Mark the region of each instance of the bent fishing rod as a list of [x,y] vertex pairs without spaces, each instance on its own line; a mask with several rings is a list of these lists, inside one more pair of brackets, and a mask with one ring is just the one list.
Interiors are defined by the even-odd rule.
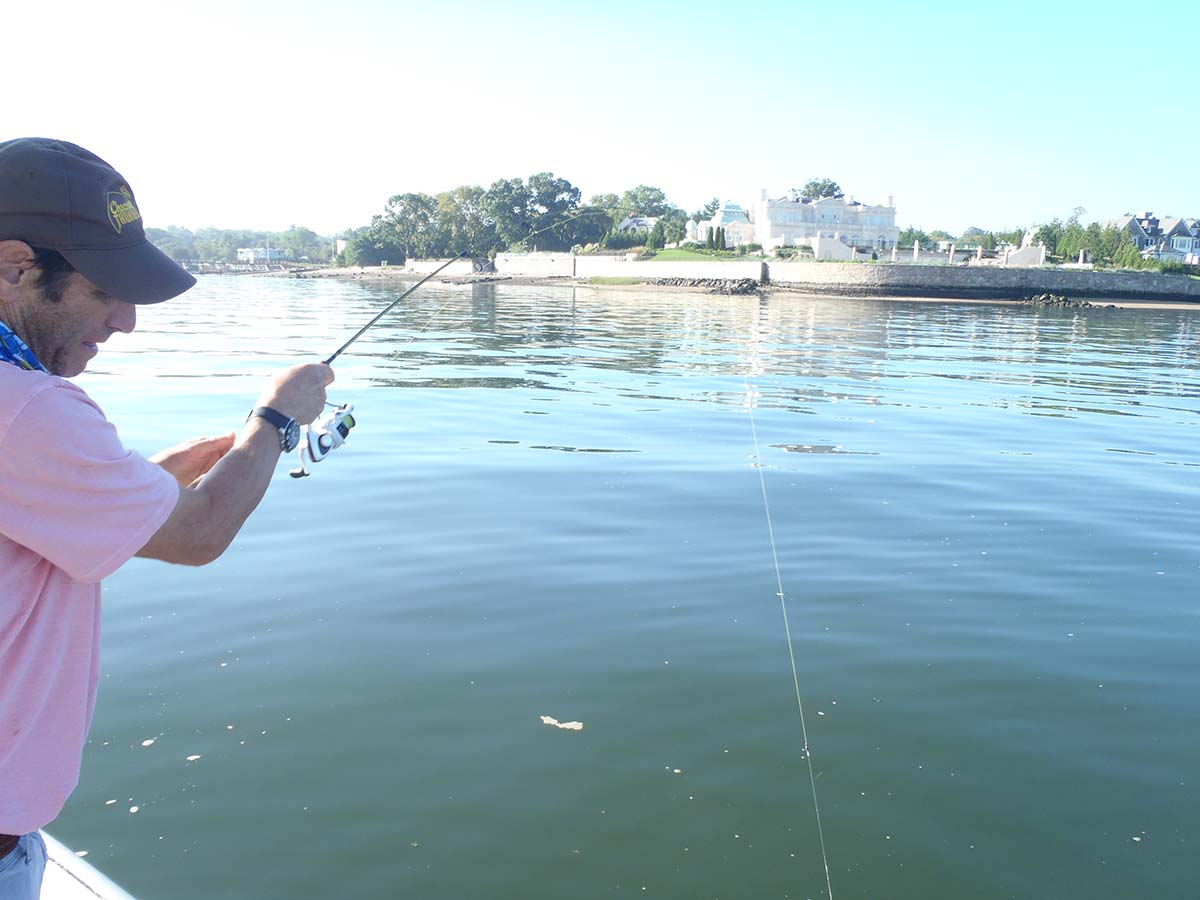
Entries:
[[[337,406],[330,412],[305,427],[305,433],[299,444],[300,466],[288,472],[294,479],[309,476],[308,462],[316,463],[324,460],[331,452],[344,444],[351,430],[356,424],[352,404],[347,403]],[[439,266],[401,294],[378,313],[332,354],[322,361],[328,366],[350,346],[394,308],[429,280],[454,263],[468,255],[470,251],[464,251]],[[436,310],[424,327],[437,315]]]

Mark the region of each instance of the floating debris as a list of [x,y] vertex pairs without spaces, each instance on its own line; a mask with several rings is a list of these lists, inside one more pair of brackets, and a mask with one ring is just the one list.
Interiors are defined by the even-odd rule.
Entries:
[[80,858],[86,857],[90,851],[84,850],[75,851],[75,855]]
[[129,807],[129,814],[135,814],[139,812],[140,807],[136,805]]
[[187,762],[193,762],[198,760],[202,758],[202,756],[197,754],[189,755],[186,759]]
[[560,722],[556,719],[552,717],[543,715],[539,717],[544,724],[551,725],[561,729],[579,731],[583,729],[583,723],[578,721]]
[[152,738],[153,739],[147,739],[142,741],[141,744],[142,747],[150,747],[155,743],[156,739]]

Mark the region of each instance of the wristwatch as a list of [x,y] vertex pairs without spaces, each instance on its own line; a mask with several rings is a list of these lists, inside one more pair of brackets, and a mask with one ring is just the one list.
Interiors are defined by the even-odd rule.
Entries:
[[256,416],[262,417],[278,429],[282,452],[289,453],[296,448],[300,439],[300,427],[296,420],[285,415],[269,407],[257,407],[251,411],[247,417],[247,421]]

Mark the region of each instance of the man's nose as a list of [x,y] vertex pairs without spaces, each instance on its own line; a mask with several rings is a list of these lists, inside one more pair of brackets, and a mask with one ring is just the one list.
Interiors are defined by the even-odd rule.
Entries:
[[115,331],[126,333],[131,333],[136,325],[136,308],[134,304],[123,301],[115,301],[110,310],[110,314],[107,320],[108,327]]

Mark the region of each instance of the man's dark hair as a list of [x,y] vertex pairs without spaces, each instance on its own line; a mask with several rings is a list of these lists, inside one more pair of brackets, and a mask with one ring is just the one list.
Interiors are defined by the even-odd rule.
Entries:
[[55,303],[60,302],[70,277],[77,270],[57,251],[52,249],[33,247],[35,265],[41,272],[39,287],[50,302]]

